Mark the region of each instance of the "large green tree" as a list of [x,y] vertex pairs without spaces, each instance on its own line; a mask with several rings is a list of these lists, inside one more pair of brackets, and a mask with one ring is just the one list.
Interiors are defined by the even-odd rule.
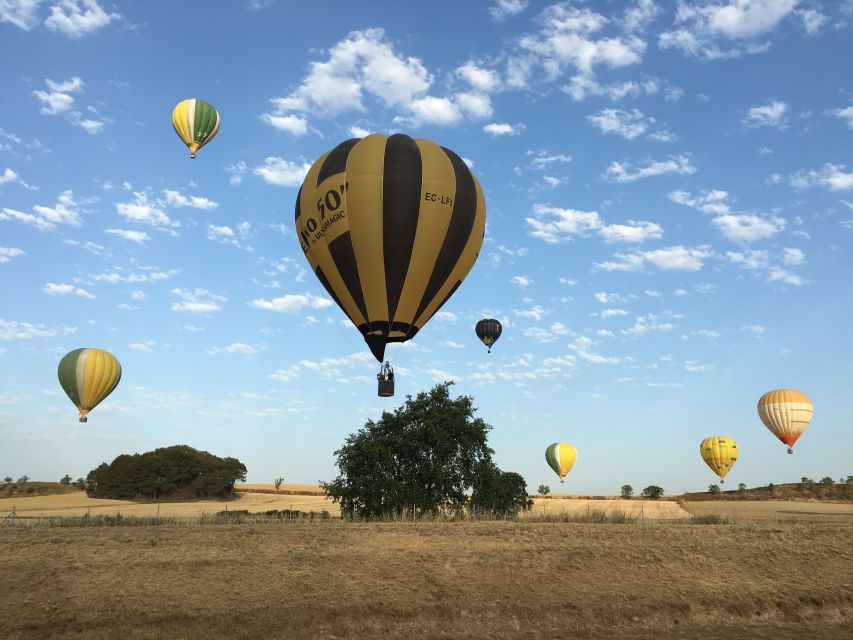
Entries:
[[[347,437],[344,445],[335,452],[340,473],[334,481],[320,483],[328,495],[340,504],[343,517],[391,517],[413,512],[420,515],[464,510],[469,506],[466,491],[475,486],[484,469],[490,468],[492,451],[487,444],[487,434],[491,427],[475,414],[472,397],[465,396],[450,398],[449,388],[452,383],[446,382],[413,397],[407,396],[406,402],[392,412],[384,412],[378,421],[369,420],[359,431]],[[479,493],[485,501],[485,484]]]
[[232,491],[235,481],[245,481],[247,469],[238,459],[229,457],[221,458],[205,451],[199,451],[186,445],[175,445],[140,454],[120,455],[109,464],[104,463],[89,473],[86,479],[87,493],[93,497],[121,499],[131,499],[139,497],[156,498],[170,496],[183,498],[206,497],[223,497]]

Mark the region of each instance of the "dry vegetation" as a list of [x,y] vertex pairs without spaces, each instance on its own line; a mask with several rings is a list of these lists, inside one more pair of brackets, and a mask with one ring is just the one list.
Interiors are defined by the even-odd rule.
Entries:
[[853,504],[825,502],[744,500],[735,502],[729,501],[681,501],[681,506],[693,516],[717,516],[724,520],[734,522],[766,521],[781,522],[844,522],[853,524]]
[[496,522],[482,523],[355,524],[332,520],[307,523],[142,526],[86,528],[7,525],[0,527],[0,636],[6,640],[38,638],[377,638],[697,638],[848,639],[853,621],[853,527],[842,525],[701,526],[686,524],[589,525]]

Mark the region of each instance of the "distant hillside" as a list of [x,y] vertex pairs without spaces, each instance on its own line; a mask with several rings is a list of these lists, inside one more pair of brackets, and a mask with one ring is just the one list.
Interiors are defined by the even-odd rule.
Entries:
[[827,483],[810,481],[797,483],[779,484],[741,490],[736,488],[730,490],[728,485],[721,485],[721,489],[726,488],[718,493],[701,492],[681,494],[678,499],[703,501],[712,500],[807,500],[853,502],[853,483],[848,477],[848,482],[831,484]]
[[81,490],[73,485],[64,485],[57,482],[42,482],[28,481],[25,483],[19,483],[13,482],[0,484],[0,498],[21,497],[43,496],[64,494],[77,492]]

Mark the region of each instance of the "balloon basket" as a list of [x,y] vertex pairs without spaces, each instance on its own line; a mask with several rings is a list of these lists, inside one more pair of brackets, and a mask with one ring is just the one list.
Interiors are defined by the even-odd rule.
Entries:
[[787,450],[787,453],[790,455],[794,454],[793,453],[793,449],[789,447]]
[[87,423],[87,421],[88,421],[86,416],[80,416],[79,421],[81,423]]
[[392,397],[394,394],[394,380],[379,380],[378,385],[378,397]]

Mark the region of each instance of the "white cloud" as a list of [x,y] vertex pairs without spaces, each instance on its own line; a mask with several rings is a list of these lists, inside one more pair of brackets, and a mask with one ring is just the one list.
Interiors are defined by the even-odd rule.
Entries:
[[800,0],[711,0],[703,3],[680,2],[676,11],[675,29],[661,33],[658,44],[663,49],[672,48],[679,49],[688,55],[708,59],[730,58],[739,56],[743,53],[756,53],[766,50],[770,43],[757,42],[758,38],[770,32],[788,15],[792,12]]
[[513,16],[522,12],[529,5],[529,0],[496,0],[495,4],[488,9],[491,15],[495,20],[499,21],[503,19],[507,16]]
[[71,190],[66,190],[59,196],[56,204],[52,207],[36,205],[32,208],[36,215],[29,214],[6,208],[0,214],[0,220],[16,220],[34,226],[40,230],[54,230],[59,224],[74,226],[80,226],[81,222],[79,211]]
[[181,299],[179,302],[171,303],[171,311],[204,314],[220,311],[222,308],[221,304],[227,301],[226,297],[219,295],[213,294],[204,289],[198,288],[192,290],[188,290],[180,288],[175,288],[170,291]]
[[647,26],[652,23],[662,9],[656,5],[654,0],[638,0],[636,5],[627,7],[623,15],[622,22],[623,29],[628,33],[639,32],[644,31]]
[[622,296],[615,293],[600,292],[596,292],[594,296],[597,300],[603,304],[609,304],[615,302],[624,302],[627,300]]
[[609,308],[602,311],[599,315],[601,318],[618,317],[627,315],[628,311],[621,309]]
[[835,165],[827,162],[821,170],[800,171],[790,175],[789,180],[790,184],[796,189],[804,189],[812,186],[819,185],[829,187],[830,190],[844,190],[853,188],[853,172],[847,172],[845,165]]
[[166,197],[166,205],[177,207],[190,207],[205,210],[211,210],[218,207],[218,203],[203,197],[195,196],[186,197],[179,192],[174,190],[163,190]]
[[278,369],[268,376],[271,378],[281,382],[288,382],[299,377],[301,373],[300,368],[296,365],[292,365],[286,369]]
[[398,123],[451,125],[460,121],[465,113],[479,118],[492,111],[485,87],[494,87],[495,76],[469,62],[456,72],[471,84],[476,93],[463,92],[456,96],[437,96],[428,94],[434,79],[419,58],[400,55],[386,39],[384,29],[372,28],[352,32],[329,49],[325,60],[312,62],[308,73],[297,88],[287,96],[271,99],[271,110],[260,117],[270,125],[297,135],[302,135],[310,128],[308,118],[313,117],[333,118],[347,111],[366,112],[374,106],[366,104],[370,100],[387,109],[393,109],[399,114],[393,120]]
[[0,264],[6,263],[10,261],[11,259],[25,255],[26,255],[25,251],[18,248],[0,247]]
[[116,284],[120,282],[133,283],[151,283],[169,279],[181,271],[177,269],[166,271],[161,271],[155,267],[147,268],[142,267],[143,273],[132,272],[127,275],[120,274],[121,267],[114,271],[96,275],[91,277],[92,280],[98,282],[106,282],[112,284]]
[[715,368],[711,365],[705,364],[701,364],[697,361],[686,361],[684,369],[688,372],[705,372],[713,370]]
[[230,174],[229,183],[233,186],[237,186],[241,184],[248,169],[247,165],[245,161],[240,160],[236,164],[227,166],[224,169]]
[[62,327],[58,329],[49,329],[40,324],[35,325],[28,322],[12,321],[0,318],[0,340],[10,341],[15,340],[29,339],[41,337],[53,337],[59,335],[69,335],[76,332],[76,327]]
[[45,25],[49,30],[61,32],[72,38],[78,38],[95,31],[107,25],[111,22],[120,20],[122,15],[115,13],[108,13],[98,4],[97,0],[59,0],[51,8],[51,14],[45,21]]
[[789,248],[787,247],[783,249],[783,261],[785,264],[794,266],[804,264],[806,260],[804,252],[798,248]]
[[[530,84],[534,70],[542,69],[545,81],[554,81],[566,71],[574,74],[567,89],[577,100],[593,92],[588,89],[597,85],[595,70],[599,67],[614,69],[630,66],[640,62],[646,47],[645,42],[635,35],[621,34],[608,37],[600,33],[610,22],[607,18],[587,8],[578,8],[562,3],[545,8],[538,19],[543,26],[538,33],[524,36],[519,40],[519,53],[511,56],[508,62],[507,83],[514,88],[524,88]],[[582,89],[578,85],[588,85]]]
[[687,192],[683,191],[673,191],[668,194],[669,199],[673,202],[694,208],[702,212],[707,213],[726,214],[730,212],[730,208],[726,201],[729,195],[726,191],[718,190],[703,191],[697,196],[693,196]]
[[50,295],[58,295],[62,296],[67,295],[74,295],[94,300],[95,296],[83,289],[70,284],[66,284],[46,283],[43,289],[44,292]]
[[332,300],[311,294],[288,294],[286,295],[268,300],[263,298],[253,300],[248,304],[255,308],[274,311],[279,313],[290,314],[295,314],[299,312],[304,308],[321,309],[329,307],[333,304]]
[[147,192],[142,192],[134,192],[132,201],[120,203],[115,203],[118,214],[130,222],[148,225],[163,230],[169,230],[180,227],[180,222],[171,220],[158,202],[149,202]]
[[602,223],[598,213],[594,211],[584,211],[554,207],[547,205],[537,204],[533,206],[536,218],[525,218],[526,223],[531,227],[530,235],[541,239],[548,243],[568,242],[575,236],[585,236],[601,228]]
[[784,128],[787,124],[787,120],[785,116],[787,109],[787,104],[782,101],[774,101],[764,105],[750,108],[747,113],[746,119],[746,123],[753,126],[763,126],[779,128]]
[[56,82],[49,79],[44,80],[49,91],[34,90],[33,94],[41,104],[40,112],[44,115],[58,115],[62,114],[74,125],[82,128],[93,135],[101,132],[104,126],[104,121],[83,118],[82,113],[74,108],[75,98],[70,94],[82,91],[84,84],[79,76],[75,76],[64,82]]
[[626,224],[606,225],[602,226],[599,232],[604,239],[606,243],[610,244],[618,242],[640,243],[653,239],[660,239],[663,234],[663,229],[658,224],[645,221],[641,221],[637,222],[630,220]]
[[845,108],[841,108],[833,110],[833,115],[844,120],[849,128],[853,129],[853,105],[852,105]]
[[805,9],[797,12],[803,22],[803,26],[808,36],[817,34],[821,27],[826,23],[827,19],[826,15],[815,9]]
[[575,335],[570,329],[561,323],[555,321],[547,330],[539,327],[530,327],[523,330],[523,335],[530,338],[539,343],[549,343],[554,341],[561,337]]
[[496,136],[518,135],[523,132],[526,128],[524,124],[518,123],[514,125],[507,123],[491,123],[483,126],[483,131],[492,136],[498,137]]
[[808,281],[800,276],[790,272],[777,266],[770,267],[768,280],[771,282],[779,281],[796,286],[801,286],[809,283]]
[[768,217],[746,214],[741,215],[726,214],[715,217],[712,222],[729,241],[749,243],[771,237],[785,229],[787,222],[783,219],[774,216]]
[[129,348],[138,351],[147,352],[149,353],[154,351],[154,348],[157,344],[157,342],[153,340],[149,340],[145,342],[139,342],[127,344]]
[[248,251],[253,251],[252,247],[243,242],[252,236],[251,224],[245,221],[240,223],[236,227],[236,231],[227,225],[220,226],[214,225],[208,225],[207,232],[207,238],[212,241],[224,244],[231,244],[240,249]]
[[510,279],[510,281],[522,288],[525,288],[529,286],[533,283],[533,280],[526,276],[515,276]]
[[654,314],[648,314],[637,318],[632,328],[621,330],[621,334],[639,337],[651,332],[666,332],[672,330],[673,325],[668,322],[660,323]]
[[15,171],[10,168],[6,167],[2,175],[0,175],[0,186],[11,183],[18,183],[28,190],[37,190],[37,187],[32,186],[23,181]]
[[38,7],[43,0],[0,0],[0,22],[7,22],[16,26],[24,31],[28,31],[39,24],[40,19],[37,14]]
[[426,96],[411,101],[407,106],[411,114],[409,118],[401,118],[400,122],[410,122],[415,125],[426,124],[453,125],[462,120],[462,113],[459,107],[448,98],[431,96]]
[[221,348],[217,347],[206,350],[210,355],[216,355],[221,353],[233,355],[244,355],[249,356],[257,354],[258,350],[254,346],[244,343],[236,342]]
[[141,244],[150,239],[147,233],[143,231],[120,229],[107,229],[104,233],[115,235],[123,239]]
[[769,261],[769,256],[767,250],[748,250],[743,252],[726,252],[726,256],[731,263],[736,264],[746,269],[755,270],[767,268]]
[[741,327],[741,331],[752,333],[756,335],[763,335],[765,332],[765,327],[762,325],[755,324],[746,325]]
[[519,317],[532,318],[537,321],[541,321],[548,312],[544,308],[539,305],[534,305],[531,309],[525,310],[513,310],[513,314],[519,316]]
[[619,135],[626,139],[631,140],[641,135],[647,130],[649,122],[638,109],[627,110],[608,108],[587,117],[587,120],[603,133],[611,133]]
[[619,262],[610,261],[601,263],[595,263],[595,267],[607,271],[639,271],[650,265],[666,270],[699,271],[703,266],[703,261],[714,254],[710,247],[704,245],[696,248],[689,248],[679,245],[655,250],[625,254],[618,253],[614,256],[619,259]]
[[281,115],[277,116],[266,113],[261,115],[261,120],[270,125],[274,128],[291,134],[295,136],[301,136],[307,134],[308,130],[308,123],[307,119],[301,116],[292,114],[288,115]]
[[279,186],[292,187],[299,187],[304,179],[311,165],[305,162],[299,163],[298,161],[292,162],[279,157],[267,157],[262,165],[255,167],[253,173],[261,177],[268,183]]
[[543,180],[548,186],[553,188],[558,186],[566,182],[567,178],[561,178],[553,176],[546,175],[543,176]]
[[457,75],[464,79],[472,88],[480,92],[489,93],[499,89],[501,82],[498,73],[492,70],[481,67],[472,61],[468,61],[456,70]]
[[550,154],[544,151],[540,151],[534,154],[532,151],[528,151],[526,155],[532,156],[531,165],[536,169],[543,169],[555,164],[571,163],[572,157],[564,154]]
[[354,138],[363,138],[371,134],[371,131],[355,125],[350,127],[349,131],[350,135]]
[[640,179],[670,173],[681,175],[688,175],[696,172],[696,168],[691,165],[690,160],[687,156],[680,154],[675,156],[671,156],[665,161],[647,161],[632,174],[631,166],[615,161],[607,168],[605,176],[620,182],[630,182]]

